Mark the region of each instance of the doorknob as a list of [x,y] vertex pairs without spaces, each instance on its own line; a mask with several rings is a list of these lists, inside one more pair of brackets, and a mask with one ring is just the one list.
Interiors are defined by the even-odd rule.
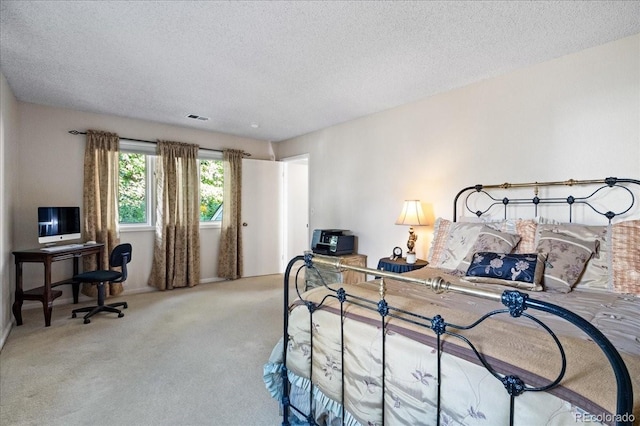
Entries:
[[249,225],[245,222],[243,222],[242,225],[243,227],[247,227]]

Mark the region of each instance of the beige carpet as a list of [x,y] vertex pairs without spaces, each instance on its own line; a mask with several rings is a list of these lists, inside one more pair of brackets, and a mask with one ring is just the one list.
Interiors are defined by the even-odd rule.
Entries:
[[85,326],[81,318],[71,319],[70,312],[76,305],[54,305],[51,327],[45,328],[42,309],[23,310],[24,325],[13,328],[0,355],[0,425],[275,425],[281,423],[277,402],[270,397],[262,381],[262,368],[282,332],[282,275],[274,275],[203,284],[193,288],[122,296],[108,301],[126,300],[129,305],[122,319],[113,314],[101,313]]

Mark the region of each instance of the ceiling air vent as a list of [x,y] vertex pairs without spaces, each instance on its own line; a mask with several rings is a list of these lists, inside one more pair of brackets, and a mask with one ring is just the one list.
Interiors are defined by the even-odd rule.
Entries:
[[207,117],[201,116],[193,114],[189,114],[185,117],[192,119],[203,121],[207,121],[210,119]]

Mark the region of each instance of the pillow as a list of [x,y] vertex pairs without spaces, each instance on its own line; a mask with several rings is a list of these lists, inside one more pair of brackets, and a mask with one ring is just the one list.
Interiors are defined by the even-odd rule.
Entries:
[[539,236],[544,232],[555,232],[585,241],[596,241],[596,248],[594,254],[587,263],[583,273],[573,287],[601,291],[613,292],[611,260],[611,226],[596,226],[568,223],[556,223],[554,224],[540,224],[538,230]]
[[[514,232],[509,229],[503,228],[502,232],[509,232],[518,234],[520,237],[520,241],[516,247],[515,253],[519,253],[523,254],[535,252],[536,246],[536,234],[538,223],[532,219],[517,219],[514,224],[515,227]],[[506,221],[505,224],[509,224],[514,221]]]
[[518,254],[512,254],[489,252],[478,252],[473,255],[471,264],[466,273],[466,279],[473,282],[483,282],[499,284],[535,291],[541,291],[543,287],[541,283],[546,255],[540,253]]
[[437,218],[434,224],[434,233],[431,245],[427,259],[429,264],[434,265],[439,262],[446,244],[446,241],[450,226],[451,226],[452,222],[446,219],[441,218]]
[[516,247],[515,253],[531,253],[535,252],[536,246],[536,234],[538,223],[535,219],[506,219],[496,220],[489,218],[485,219],[477,218],[460,217],[459,220],[469,222],[482,223],[494,229],[511,234],[518,234],[520,237],[520,241]]
[[613,288],[615,292],[622,293],[629,293],[640,295],[640,220],[630,220],[612,225],[612,230],[611,247],[613,255],[612,264],[613,274]]
[[563,234],[554,232],[541,232],[536,252],[547,254],[547,260],[545,266],[543,283],[546,290],[563,293],[567,293],[571,291],[573,286],[577,282],[585,268],[587,262],[596,250],[596,241],[586,241]]
[[456,269],[464,272],[468,270],[474,253],[481,252],[489,252],[510,253],[520,240],[520,235],[506,233],[495,230],[486,226],[484,226],[480,231],[474,243],[463,260],[459,264]]
[[452,270],[455,269],[468,253],[478,236],[484,225],[480,223],[453,222],[439,217],[434,225],[434,236],[428,260],[430,265],[433,267]]

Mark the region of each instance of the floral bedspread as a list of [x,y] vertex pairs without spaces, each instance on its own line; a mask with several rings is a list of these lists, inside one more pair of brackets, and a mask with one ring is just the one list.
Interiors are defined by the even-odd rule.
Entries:
[[[383,425],[382,350],[382,325],[378,312],[368,313],[360,307],[346,305],[344,325],[344,356],[341,352],[339,304],[332,298],[309,319],[309,312],[302,303],[291,308],[289,322],[289,339],[287,343],[287,363],[292,390],[292,402],[301,408],[309,405],[310,378],[312,374],[316,422],[320,424],[337,425],[342,423],[342,406],[346,409],[344,417],[347,425]],[[615,411],[615,382],[606,361],[597,348],[585,351],[586,338],[562,337],[569,362],[565,382],[553,392],[526,392],[515,398],[515,425],[610,424],[615,419],[611,413]],[[433,332],[388,317],[384,359],[384,425],[435,425],[437,413],[437,354]],[[510,399],[503,384],[480,364],[466,346],[445,336],[440,362],[442,371],[440,425],[493,425],[508,424]],[[540,331],[531,326],[514,328],[505,322],[491,320],[488,331],[474,331],[469,335],[495,370],[503,374],[517,373],[529,386],[540,386],[555,378],[559,370],[559,356],[553,343],[545,340]],[[450,309],[435,294],[424,299],[416,296],[414,284],[392,282],[388,303],[416,312],[422,307],[433,315],[434,306],[450,322],[462,325],[477,317],[474,313]],[[282,352],[275,349],[272,358],[265,368],[265,381],[273,396],[278,398]],[[348,292],[375,300],[377,289],[371,282],[347,287]],[[636,390],[640,374],[640,357],[633,354],[624,354]],[[319,302],[330,290],[318,288],[304,294],[305,298]],[[309,337],[313,329],[313,350]],[[640,418],[636,402],[635,417]],[[345,381],[343,388],[342,379],[343,369]]]

